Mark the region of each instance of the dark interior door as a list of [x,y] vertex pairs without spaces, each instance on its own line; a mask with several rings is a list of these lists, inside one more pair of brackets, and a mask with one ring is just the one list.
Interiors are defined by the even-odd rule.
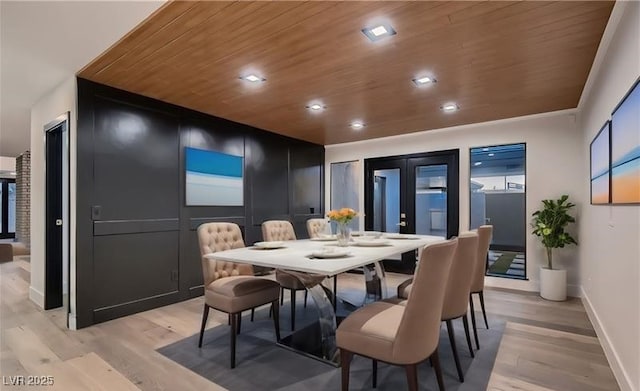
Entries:
[[[459,207],[459,150],[451,150],[429,153],[369,159],[365,160],[365,229],[384,232],[442,236],[448,238],[458,235]],[[416,252],[409,252],[402,255],[401,261],[393,261],[385,262],[385,266],[388,270],[411,273],[415,268]]]
[[63,211],[62,198],[63,141],[65,122],[64,122],[46,131],[46,211],[45,288],[45,309],[57,308],[63,306]]
[[16,199],[16,195],[15,179],[0,179],[0,239],[11,238],[15,238]]

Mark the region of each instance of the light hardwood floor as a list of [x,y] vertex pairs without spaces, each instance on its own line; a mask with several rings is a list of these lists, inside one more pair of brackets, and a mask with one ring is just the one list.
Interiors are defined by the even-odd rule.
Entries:
[[[76,390],[216,390],[221,388],[158,353],[156,349],[197,333],[199,329],[203,300],[198,298],[107,322],[77,331],[67,330],[64,309],[42,311],[28,299],[30,268],[28,258],[18,257],[12,262],[0,264],[0,374],[4,376],[0,384],[1,390],[42,389],[46,387],[13,386],[6,384],[20,375],[31,381],[27,376],[54,376],[54,385],[45,389]],[[485,292],[489,321],[505,320],[507,324],[489,386],[490,390],[570,391],[575,390],[618,390],[617,385],[583,307],[578,298],[562,303],[547,302],[534,295],[489,289]],[[362,275],[347,274],[340,276],[338,284],[341,294],[357,297],[362,292]],[[226,314],[211,311],[208,328],[227,322]],[[407,277],[389,273],[388,284],[393,288]]]

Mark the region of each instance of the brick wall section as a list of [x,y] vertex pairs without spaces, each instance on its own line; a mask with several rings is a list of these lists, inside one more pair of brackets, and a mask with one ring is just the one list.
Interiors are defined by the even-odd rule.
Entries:
[[16,158],[16,240],[23,243],[29,248],[30,246],[30,174],[31,170],[30,151],[27,151]]

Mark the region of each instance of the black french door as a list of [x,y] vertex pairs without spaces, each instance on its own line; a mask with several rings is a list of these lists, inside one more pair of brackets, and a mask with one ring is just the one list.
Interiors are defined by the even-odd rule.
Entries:
[[0,178],[0,239],[15,238],[16,205],[16,187],[14,179],[4,179]]
[[[458,235],[459,223],[459,150],[449,150],[427,153],[369,159],[365,159],[365,230],[372,231],[440,236],[448,238]],[[411,272],[415,263],[415,252],[403,253],[401,264],[391,268]]]
[[46,215],[45,254],[45,301],[44,306],[45,310],[63,306],[63,185],[63,139],[67,124],[66,121],[46,130]]

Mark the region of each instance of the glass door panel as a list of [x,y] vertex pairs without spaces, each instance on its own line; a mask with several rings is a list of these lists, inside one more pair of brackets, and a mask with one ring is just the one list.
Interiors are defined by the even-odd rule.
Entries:
[[373,230],[381,232],[398,233],[400,228],[400,168],[394,168],[394,169],[374,170],[373,215]]
[[424,235],[447,236],[447,164],[441,165],[429,165],[417,166],[415,169],[415,233]]

